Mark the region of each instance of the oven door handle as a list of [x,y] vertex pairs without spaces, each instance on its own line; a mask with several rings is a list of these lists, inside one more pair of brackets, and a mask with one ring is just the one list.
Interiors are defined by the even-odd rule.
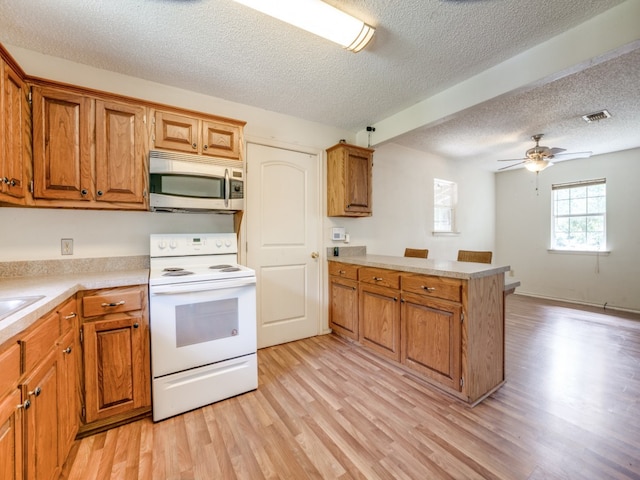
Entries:
[[256,277],[248,277],[211,282],[190,282],[182,284],[163,285],[153,286],[150,287],[150,295],[163,295],[184,294],[208,291],[215,291],[225,289],[255,285]]

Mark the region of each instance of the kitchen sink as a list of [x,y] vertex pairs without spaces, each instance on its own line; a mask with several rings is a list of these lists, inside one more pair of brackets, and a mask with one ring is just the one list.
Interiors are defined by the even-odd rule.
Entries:
[[12,314],[36,302],[45,297],[42,295],[37,295],[35,296],[24,296],[18,297],[0,298],[0,321]]

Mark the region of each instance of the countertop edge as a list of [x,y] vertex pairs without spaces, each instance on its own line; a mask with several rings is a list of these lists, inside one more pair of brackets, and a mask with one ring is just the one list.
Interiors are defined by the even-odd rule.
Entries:
[[501,266],[490,264],[484,264],[469,262],[462,262],[442,260],[436,260],[405,257],[400,257],[376,255],[365,255],[361,256],[328,257],[328,261],[338,262],[363,266],[395,270],[411,273],[430,275],[469,280],[469,279],[480,278],[506,272],[510,270],[510,266]]
[[79,291],[123,286],[144,285],[148,284],[149,269],[144,269],[105,272],[97,273],[77,273],[51,276],[17,277],[0,278],[0,298],[34,295],[45,295],[42,299],[5,318],[0,321],[0,345],[19,334],[60,304]]

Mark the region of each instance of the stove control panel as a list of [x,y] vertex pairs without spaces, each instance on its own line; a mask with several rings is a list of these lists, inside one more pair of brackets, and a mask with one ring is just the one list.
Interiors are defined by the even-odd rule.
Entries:
[[208,233],[204,234],[152,234],[150,237],[150,257],[204,255],[227,254],[233,254],[237,253],[237,241],[235,233]]

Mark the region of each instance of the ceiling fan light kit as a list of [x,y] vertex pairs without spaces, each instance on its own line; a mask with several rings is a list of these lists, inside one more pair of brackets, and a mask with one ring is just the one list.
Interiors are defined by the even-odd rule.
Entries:
[[371,40],[375,32],[374,28],[360,20],[319,0],[233,0],[238,3],[334,42],[355,53],[363,49]]
[[564,153],[566,149],[556,147],[552,148],[544,146],[540,146],[539,143],[544,134],[537,134],[530,137],[535,141],[536,145],[525,152],[525,158],[521,159],[517,159],[497,160],[500,161],[508,161],[512,162],[517,161],[517,163],[503,167],[497,170],[504,170],[519,165],[524,164],[525,168],[532,172],[538,173],[548,167],[553,165],[550,159],[563,160],[578,158],[585,158],[591,156],[592,152],[586,152]]

